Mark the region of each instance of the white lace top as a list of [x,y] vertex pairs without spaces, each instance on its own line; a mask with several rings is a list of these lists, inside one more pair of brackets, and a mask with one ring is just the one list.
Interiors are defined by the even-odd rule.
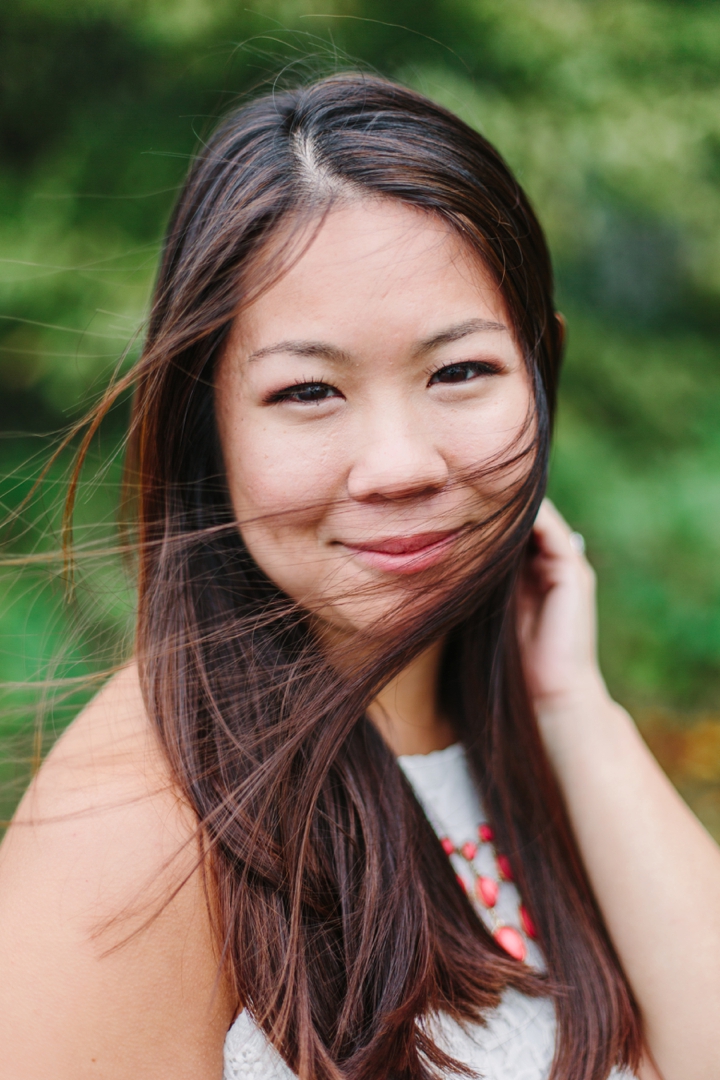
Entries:
[[[437,1042],[455,1058],[466,1064],[485,1080],[546,1080],[554,1053],[555,1017],[552,1001],[547,998],[530,998],[513,990],[507,990],[497,1008],[488,1015],[486,1025],[463,1027],[446,1017],[437,1017],[434,1029]],[[398,761],[438,835],[449,838],[457,848],[476,835],[478,823],[485,820],[462,747],[457,744],[443,750],[428,754],[399,757]],[[255,1024],[247,1011],[242,1011],[230,1029],[225,1040],[223,1080],[294,1080],[294,1074]],[[519,896],[513,883],[503,881],[495,908],[501,923],[520,928],[518,912]],[[481,845],[476,864],[479,873],[496,876],[490,850]],[[542,968],[544,959],[533,941],[527,941],[527,962]],[[459,856],[451,856],[456,871],[469,882],[467,866]],[[614,1070],[608,1080],[629,1080],[629,1074]],[[479,917],[488,920],[488,913],[478,904]]]

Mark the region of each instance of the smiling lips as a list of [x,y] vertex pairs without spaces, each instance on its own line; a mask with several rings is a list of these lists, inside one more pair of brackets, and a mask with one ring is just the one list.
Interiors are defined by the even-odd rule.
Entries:
[[459,531],[459,529],[421,533],[410,536],[396,537],[362,543],[343,542],[343,546],[367,566],[377,570],[402,574],[410,574],[422,571],[442,561]]

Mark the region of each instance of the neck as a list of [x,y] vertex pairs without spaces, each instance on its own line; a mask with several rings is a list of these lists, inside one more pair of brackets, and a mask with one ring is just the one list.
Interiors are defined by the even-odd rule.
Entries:
[[368,714],[395,755],[425,754],[445,748],[457,740],[450,722],[441,715],[438,706],[438,683],[443,641],[439,641],[419,656],[381,691],[368,710]]

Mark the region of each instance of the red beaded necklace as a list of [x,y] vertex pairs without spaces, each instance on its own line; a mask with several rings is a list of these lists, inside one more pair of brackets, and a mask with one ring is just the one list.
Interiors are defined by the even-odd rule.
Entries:
[[[469,870],[472,881],[472,897],[488,915],[492,926],[492,935],[500,946],[516,960],[525,961],[527,954],[527,947],[522,933],[514,927],[501,922],[495,909],[499,894],[501,882],[514,882],[512,867],[507,856],[497,853],[494,844],[494,831],[488,823],[482,823],[477,827],[478,842],[467,840],[458,849],[449,837],[441,838],[442,847],[448,857],[455,855],[460,856]],[[492,853],[497,872],[496,879],[481,874],[474,863],[480,849],[479,845],[486,845]],[[518,908],[520,926],[527,937],[534,940],[537,936],[537,930],[525,904],[521,901]],[[469,892],[464,877],[458,874],[457,879],[464,891]]]

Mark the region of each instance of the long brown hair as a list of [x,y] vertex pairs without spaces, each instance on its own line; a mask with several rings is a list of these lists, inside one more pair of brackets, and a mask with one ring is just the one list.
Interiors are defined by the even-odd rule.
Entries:
[[[544,237],[526,197],[495,148],[456,117],[405,87],[351,73],[263,97],[230,114],[196,156],[169,227],[144,350],[138,367],[127,475],[137,510],[140,575],[137,652],[146,703],[178,783],[197,815],[217,891],[218,933],[224,963],[238,998],[301,1078],[429,1078],[445,1067],[463,1071],[433,1043],[427,1018],[441,1011],[461,1021],[479,1021],[507,987],[554,997],[559,1025],[552,1080],[604,1080],[615,1063],[636,1066],[642,1039],[635,1004],[592,895],[542,743],[523,679],[513,613],[514,588],[544,487],[562,343],[553,305],[551,265]],[[317,220],[344,194],[394,199],[441,218],[471,246],[499,286],[533,380],[535,401],[528,466],[487,535],[482,554],[444,585],[443,602],[430,605],[371,656],[341,675],[322,656],[305,618],[251,560],[230,504],[214,414],[213,371],[232,321],[298,250],[292,223]],[[548,968],[544,976],[508,958],[479,921],[388,747],[365,714],[380,687],[441,635],[446,640],[439,693],[465,748],[483,800],[537,926]]]

